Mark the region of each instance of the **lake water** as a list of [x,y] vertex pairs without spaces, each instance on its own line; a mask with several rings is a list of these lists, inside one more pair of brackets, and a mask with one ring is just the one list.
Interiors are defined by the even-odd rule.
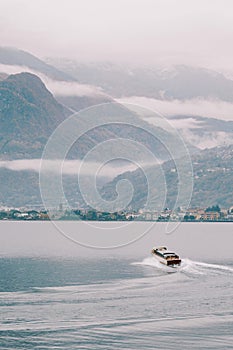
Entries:
[[[1,222],[0,227],[0,349],[157,349],[233,349],[233,283],[232,224],[182,224],[171,234],[166,234],[165,224],[160,224],[153,227],[140,239],[126,246],[115,249],[94,249],[82,247],[58,233],[51,223],[33,222],[29,223]],[[165,244],[179,253],[184,258],[181,267],[174,271],[158,263],[150,256],[149,251],[155,244]],[[80,223],[76,223],[76,229],[81,232],[98,232],[100,227],[108,232],[119,223],[100,223],[99,228]],[[149,223],[134,223],[127,227],[127,231],[136,231],[136,225],[141,225],[141,230],[147,230]],[[64,228],[70,225],[74,223],[64,223]]]

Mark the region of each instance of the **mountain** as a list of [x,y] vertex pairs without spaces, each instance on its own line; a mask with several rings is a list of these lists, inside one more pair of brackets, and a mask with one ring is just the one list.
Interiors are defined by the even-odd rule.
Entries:
[[65,73],[50,65],[33,55],[25,51],[14,48],[8,47],[0,47],[0,64],[6,65],[17,66],[27,67],[31,69],[41,73],[55,80],[76,81],[69,74]]
[[[11,163],[6,160],[40,158],[48,139],[57,126],[72,113],[58,102],[42,82],[40,78],[30,73],[22,73],[13,75],[0,82],[0,151],[1,161],[7,161],[0,165],[1,193],[0,200],[9,206],[33,204],[41,203],[38,172],[34,171],[29,171],[27,165],[29,161],[24,162],[24,166],[11,170],[7,168],[7,163],[11,168]],[[164,140],[165,144],[173,142],[173,135],[161,128],[150,125],[135,114],[119,104],[102,106],[100,110],[92,109],[92,118],[95,120],[99,118],[99,113],[105,116],[105,120],[111,122],[110,115],[114,114],[123,122],[105,124],[90,130],[77,141],[71,148],[67,155],[67,159],[82,159],[95,145],[104,145],[106,140],[116,140],[115,149],[109,148],[104,155],[115,158],[115,155],[126,154],[129,150],[127,145],[122,144],[121,139],[133,140],[140,145],[133,149],[138,161],[147,161],[142,148],[148,149],[159,159],[169,159],[169,152],[160,140]],[[68,196],[73,203],[82,201],[77,184],[76,176],[65,176],[66,185]],[[101,163],[103,155],[100,151],[92,161]],[[89,117],[88,110],[85,115]],[[61,142],[58,147],[63,147]]]
[[[47,89],[41,80],[36,76],[30,73],[19,73],[21,74],[12,75],[0,82],[0,141],[1,157],[13,159],[20,158],[40,158],[44,147],[49,137],[58,125],[72,112],[59,103]],[[82,158],[97,144],[102,143],[106,140],[124,138],[138,142],[151,150],[160,159],[168,159],[169,155],[166,149],[163,145],[153,134],[165,140],[172,140],[173,136],[167,131],[155,126],[150,126],[147,122],[142,120],[134,113],[119,104],[104,106],[85,113],[92,113],[92,118],[97,120],[103,112],[109,120],[108,115],[113,113],[121,117],[123,123],[113,123],[96,127],[80,137],[80,138],[72,147],[70,151],[67,155],[68,158]],[[127,117],[132,123],[136,122],[140,127],[134,126],[127,122]],[[137,156],[140,160],[140,149]],[[123,146],[119,143],[119,150]],[[149,131],[153,131],[151,135]]]
[[[29,73],[14,74],[0,82],[0,121],[1,159],[32,158],[39,158],[47,140],[53,131],[71,112],[60,105],[38,77]],[[232,190],[233,146],[206,150],[192,156],[192,160],[194,168],[194,190],[191,204],[206,206],[217,204],[228,207],[232,202]],[[106,140],[124,138],[134,140],[148,148],[160,159],[168,159],[166,149],[146,131],[148,127],[164,140],[171,143],[171,135],[166,130],[150,125],[133,114],[134,120],[140,120],[141,129],[130,125],[117,124],[99,127],[82,136],[71,150],[70,158],[81,158],[97,144],[102,143]],[[1,202],[10,205],[18,205],[37,204],[41,203],[39,188],[39,182],[38,173],[29,171],[18,171],[0,168],[1,184]],[[113,199],[116,194],[115,190],[117,181],[125,178],[130,180],[134,185],[135,191],[131,207],[137,209],[142,208],[145,203],[147,191],[147,180],[140,169],[133,172],[128,172],[120,175],[103,187],[101,191],[105,199]],[[163,164],[168,190],[168,199],[166,205],[170,207],[174,202],[177,192],[177,175],[172,162],[168,161]],[[82,202],[75,176],[65,176],[67,196],[73,203]],[[217,121],[208,128],[225,131],[231,127],[231,123]],[[132,117],[132,113],[117,103],[115,113],[120,116],[126,114]],[[154,189],[164,186],[158,175],[158,181]],[[138,159],[144,160],[139,148],[137,154]],[[123,145],[119,142],[119,154],[122,149]],[[150,172],[159,171],[151,167]],[[198,122],[203,123],[202,118]],[[98,117],[93,114],[93,118]],[[98,162],[98,157],[94,160]],[[99,157],[101,162],[101,153]]]
[[226,78],[223,74],[201,67],[192,67],[184,65],[177,65],[170,67],[135,67],[124,65],[117,65],[110,63],[94,63],[86,64],[80,63],[70,60],[54,59],[50,59],[49,62],[76,78],[80,83],[89,84],[101,87],[103,91],[116,98],[131,96],[142,96],[164,100],[170,100],[174,99],[183,100],[198,98],[207,99],[211,98],[231,102],[233,102],[233,80]]
[[[184,66],[176,66],[168,68],[145,68],[132,67],[107,63],[80,64],[73,61],[60,59],[59,61],[50,59],[49,62],[56,64],[60,69],[55,68],[51,65],[24,51],[10,48],[0,48],[0,62],[6,64],[22,64],[22,70],[25,70],[27,66],[47,74],[51,77],[57,77],[59,80],[53,80],[49,87],[57,101],[74,112],[99,104],[113,102],[112,98],[101,90],[120,96],[128,93],[123,91],[123,89],[129,89],[129,95],[134,94],[154,96],[162,101],[168,101],[174,98],[179,98],[182,100],[188,97],[197,97],[206,98],[206,96],[222,98],[228,98],[218,95],[227,90],[231,94],[232,90],[230,87],[233,82],[222,75],[213,71],[202,68],[196,68]],[[191,104],[184,114],[177,115],[176,108],[172,111],[172,107],[168,117],[175,128],[177,128],[184,138],[185,141],[201,149],[227,145],[232,143],[232,122],[211,118],[206,118],[200,114],[193,113]],[[6,73],[0,74],[0,81],[6,78]],[[216,106],[220,113],[223,106]],[[66,69],[69,74],[62,72],[62,69]],[[154,94],[148,93],[148,89],[152,90]],[[90,86],[82,85],[83,84],[94,84]],[[78,88],[75,84],[82,84]],[[112,89],[120,90],[114,92]],[[192,115],[187,114],[189,110]],[[53,86],[57,87],[53,91]],[[188,92],[191,88],[193,92]],[[174,90],[174,94],[169,93]],[[204,108],[206,110],[208,106]]]
[[[40,71],[54,77],[49,80],[51,87],[55,86],[56,94],[50,91],[40,77],[28,72],[21,73],[7,76],[7,72],[0,73],[0,152],[1,160],[40,158],[48,139],[57,126],[75,111],[100,103],[112,101],[111,97],[94,88],[90,94],[84,83],[93,84],[113,93],[118,97],[127,92],[131,94],[144,92],[162,99],[167,99],[185,96],[213,96],[217,90],[216,86],[210,89],[210,83],[214,84],[220,81],[219,86],[226,86],[217,94],[223,99],[227,100],[226,90],[229,92],[230,80],[226,83],[225,78],[209,71],[200,71],[205,81],[200,90],[189,87],[190,82],[195,80],[195,72],[190,69],[176,67],[170,71],[149,70],[145,68],[112,68],[112,66],[100,66],[98,75],[95,66],[89,73],[82,67],[74,78],[67,78],[68,73],[63,73],[57,69],[51,71],[51,66],[39,60]],[[232,159],[231,146],[204,150],[198,154],[194,154],[197,150],[196,146],[203,148],[213,147],[221,141],[222,145],[232,144],[233,122],[196,116],[173,115],[169,117],[169,121],[184,137],[191,153],[194,170],[194,189],[192,201],[192,205],[198,205],[209,206],[217,203],[223,206],[230,205],[232,200],[231,184],[232,180]],[[150,114],[144,118],[141,114],[127,108],[119,103],[115,103],[114,109],[105,105],[99,108],[90,109],[93,120],[97,120],[103,114],[105,122],[111,121],[111,113],[119,117],[122,122],[99,126],[82,135],[73,145],[67,155],[67,159],[83,159],[86,154],[96,146],[110,140],[116,140],[115,149],[109,149],[107,154],[104,150],[104,156],[127,153],[129,148],[123,144],[121,138],[140,143],[134,154],[139,161],[149,162],[142,151],[143,146],[154,154],[158,160],[164,162],[162,166],[167,181],[168,197],[166,205],[170,207],[174,202],[177,192],[177,175],[174,164],[165,145],[169,144],[173,148],[176,144],[172,134],[167,127],[155,123],[149,124]],[[1,201],[10,205],[22,205],[40,202],[38,173],[24,170],[18,171],[6,169],[1,166],[0,170],[1,186]],[[112,199],[116,195],[115,188],[117,181],[125,178],[131,180],[136,189],[130,206],[137,209],[142,208],[146,202],[147,180],[140,169],[119,175],[112,181],[103,186],[101,191],[105,199]],[[9,51],[1,50],[6,53],[0,57],[1,66],[12,64],[22,65],[23,71],[27,65],[34,69],[38,61],[26,53],[10,56],[5,54]],[[81,200],[75,177],[65,176],[67,192],[67,196],[75,203]],[[158,175],[154,185],[155,191],[163,187],[163,178],[158,168],[151,167],[147,172]],[[103,152],[99,152],[91,161],[101,163],[103,157]],[[88,110],[82,116],[90,117]],[[161,85],[166,89],[161,92]],[[188,80],[184,77],[190,76]],[[14,56],[14,60],[9,58]]]
[[[167,118],[172,125],[180,132],[186,142],[190,143],[194,146],[202,149],[233,144],[233,123],[231,119],[233,111],[233,81],[222,74],[206,68],[181,65],[166,67],[139,67],[127,65],[118,65],[111,63],[92,63],[86,64],[64,59],[54,60],[49,61],[59,68],[76,77],[81,83],[90,84],[101,87],[103,91],[118,99],[119,103],[124,102],[134,105],[141,105],[150,110],[158,111]],[[153,123],[152,118],[149,118],[145,121]]]
[[69,110],[57,102],[51,93],[47,89],[41,80],[35,75],[28,73],[19,73],[21,74],[11,75],[6,79],[0,82],[0,147],[1,157],[10,158],[17,158],[40,157],[43,148],[53,130],[70,114]]
[[86,108],[101,104],[106,103],[114,102],[114,100],[108,96],[104,94],[98,93],[100,94],[95,94],[93,93],[92,95],[84,96],[78,96],[72,95],[68,96],[62,95],[55,95],[56,98],[58,102],[59,102],[70,109],[70,110],[74,112],[78,112]]
[[[233,146],[229,146],[208,150],[204,150],[199,154],[193,155],[192,160],[194,174],[193,178],[194,182],[194,187],[190,206],[206,207],[218,204],[223,208],[227,208],[233,205],[232,173],[233,171]],[[0,170],[1,193],[0,191],[0,203],[10,206],[42,206],[39,187],[39,176],[37,172],[31,171],[19,171],[2,168]],[[140,168],[135,171],[120,174],[111,181],[105,184],[100,190],[102,197],[107,200],[112,200],[116,198],[116,185],[120,180],[127,179],[131,182],[134,188],[134,193],[132,201],[128,207],[130,210],[143,208],[147,199],[147,180]],[[72,207],[85,207],[85,203],[82,198],[79,189],[76,175],[65,175],[63,178],[63,184],[64,192],[68,201]],[[170,161],[163,164],[163,169],[165,173],[167,188],[167,201],[163,204],[167,207],[172,208],[177,197],[177,172],[176,174],[174,163]],[[162,188],[163,184],[162,180],[158,176],[157,181],[154,185],[154,189]],[[160,173],[154,166],[147,171],[155,175]],[[151,207],[152,210],[157,207]],[[127,190],[125,194],[127,197]]]
[[53,93],[57,100],[57,101],[74,111],[77,111],[94,105],[114,101],[111,97],[105,94],[95,87],[83,85],[78,83],[78,79],[56,68],[33,55],[25,51],[19,50],[15,48],[10,48],[0,47],[0,81],[6,78],[9,73],[14,73],[29,72],[35,74],[41,78],[41,79]]
[[[207,207],[213,205],[218,204],[222,207],[229,207],[233,205],[233,192],[232,183],[233,161],[233,146],[231,145],[226,147],[219,147],[211,149],[206,149],[199,153],[192,156],[194,186],[190,205],[192,206]],[[134,190],[134,195],[130,204],[129,203],[129,208],[137,210],[143,208],[147,200],[147,180],[142,170],[138,169],[132,172],[127,172],[118,176],[110,182],[103,186],[101,193],[104,199],[109,200],[114,200],[116,197],[116,186],[119,181],[126,179],[132,183]],[[178,186],[177,188],[178,181],[177,174],[174,162],[168,161],[163,164],[162,167],[165,174],[167,190],[167,199],[163,206],[171,208],[173,207],[177,196]],[[162,189],[162,182],[158,175],[158,182],[154,184],[154,191]],[[152,167],[146,172],[149,174],[160,174],[158,167]],[[157,209],[156,207],[150,209]]]
[[8,75],[4,73],[0,73],[0,81],[5,80],[8,76]]
[[[43,207],[43,203],[41,198],[39,182],[39,173],[35,171],[29,170],[15,170],[7,169],[2,167],[0,170],[0,181],[1,185],[0,198],[0,204],[10,207]],[[63,180],[63,187],[67,197],[74,207],[77,202],[83,203],[82,198],[79,191],[77,187],[77,180],[76,176],[65,176]]]

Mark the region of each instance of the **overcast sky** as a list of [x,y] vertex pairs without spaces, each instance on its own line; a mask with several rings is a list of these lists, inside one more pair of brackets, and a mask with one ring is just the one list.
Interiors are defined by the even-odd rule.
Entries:
[[0,46],[13,46],[27,50],[41,57],[53,56],[58,57],[68,57],[91,61],[102,60],[125,61],[139,63],[188,63],[206,66],[213,68],[223,68],[231,70],[233,59],[233,0],[228,0],[39,0],[0,0]]

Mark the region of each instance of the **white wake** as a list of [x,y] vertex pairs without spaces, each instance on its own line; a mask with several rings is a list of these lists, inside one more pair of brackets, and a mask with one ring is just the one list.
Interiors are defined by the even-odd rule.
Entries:
[[180,266],[174,268],[166,266],[162,264],[157,260],[153,257],[147,257],[142,261],[133,263],[133,265],[139,265],[150,266],[162,272],[170,273],[173,272],[182,272],[190,274],[199,275],[211,274],[228,273],[233,273],[233,267],[228,266],[224,265],[206,263],[202,262],[194,261],[187,258],[183,259],[182,258],[182,262]]

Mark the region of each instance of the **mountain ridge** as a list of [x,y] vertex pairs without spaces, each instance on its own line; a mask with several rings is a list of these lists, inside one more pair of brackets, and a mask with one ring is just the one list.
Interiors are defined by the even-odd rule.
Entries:
[[44,146],[46,140],[54,129],[57,126],[70,114],[69,110],[58,103],[47,89],[41,80],[36,76],[30,73],[19,73],[21,74],[10,75],[4,80],[0,82],[0,129],[1,151],[1,156],[5,158],[9,156],[14,158],[23,157],[36,157],[40,155]]
[[233,80],[226,77],[221,73],[201,67],[195,67],[183,65],[175,65],[168,69],[164,69],[153,66],[149,67],[133,67],[108,63],[103,64],[93,63],[85,64],[70,60],[61,60],[51,59],[50,62],[58,68],[77,78],[79,82],[99,86],[107,93],[116,98],[135,96],[142,96],[164,100],[171,100],[175,99],[182,100],[201,98],[205,99],[214,98],[229,102],[233,102]]
[[[224,207],[229,207],[233,205],[232,173],[233,171],[233,144],[225,147],[219,147],[204,150],[199,153],[192,155],[193,175],[194,186],[190,206],[206,207],[217,204]],[[142,170],[138,168],[137,170],[124,173],[117,176],[113,180],[102,187],[101,192],[102,195],[105,200],[114,200],[116,197],[116,186],[119,181],[125,179],[129,180],[132,184],[134,188],[134,196],[129,206],[130,209],[135,210],[142,209],[147,201],[147,182]],[[165,175],[167,190],[167,198],[165,206],[171,208],[174,206],[178,192],[178,177],[174,161],[167,161],[161,165]],[[150,167],[149,172],[159,173],[158,168],[154,167]],[[150,208],[155,210],[157,208]]]
[[14,65],[25,66],[32,69],[42,73],[52,78],[53,79],[60,80],[75,81],[75,78],[74,78],[68,74],[61,71],[53,66],[46,63],[34,55],[26,51],[11,47],[0,47],[0,63],[7,65]]

